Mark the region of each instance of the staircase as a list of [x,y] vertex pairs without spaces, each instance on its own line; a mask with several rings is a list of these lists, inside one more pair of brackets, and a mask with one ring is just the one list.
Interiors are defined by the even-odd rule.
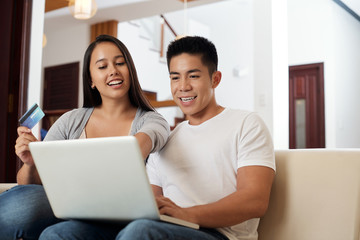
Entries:
[[134,60],[135,65],[137,69],[140,84],[151,104],[170,124],[172,129],[176,126],[176,124],[184,119],[183,114],[172,99],[171,92],[169,87],[170,85],[165,54],[168,44],[175,39],[175,31],[170,27],[168,22],[164,16],[155,16],[152,17],[119,23],[118,34],[119,39],[127,46]]
[[[157,94],[156,92],[148,91],[143,90],[143,92],[146,97],[149,101],[151,105],[155,108],[172,107],[177,107],[176,103],[173,100],[157,101]],[[185,118],[187,117],[176,117],[175,115],[174,120],[174,125],[170,126],[170,130],[172,131],[178,124],[187,119]]]

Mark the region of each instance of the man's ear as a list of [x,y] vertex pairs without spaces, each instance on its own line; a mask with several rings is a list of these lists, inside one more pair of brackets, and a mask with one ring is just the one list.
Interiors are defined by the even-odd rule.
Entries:
[[212,76],[212,88],[216,88],[219,84],[221,80],[222,75],[220,71],[217,71],[213,73]]

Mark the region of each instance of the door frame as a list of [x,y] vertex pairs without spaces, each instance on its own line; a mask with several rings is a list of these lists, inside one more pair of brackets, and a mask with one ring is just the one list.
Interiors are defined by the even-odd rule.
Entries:
[[[297,71],[312,71],[316,70],[317,74],[316,91],[316,95],[311,97],[315,98],[315,109],[311,109],[312,111],[316,111],[316,116],[309,116],[309,114],[306,114],[306,122],[314,122],[317,126],[311,126],[307,125],[306,130],[306,140],[307,144],[306,148],[311,148],[315,147],[308,143],[313,141],[312,136],[317,138],[318,145],[314,146],[317,148],[325,148],[325,117],[324,94],[324,63],[315,63],[311,64],[307,64],[301,65],[289,66],[289,148],[292,149],[296,148],[296,144],[295,107],[295,94],[293,90],[294,86],[291,80],[293,73]],[[310,108],[314,107],[311,103],[307,102],[306,111],[309,112]]]

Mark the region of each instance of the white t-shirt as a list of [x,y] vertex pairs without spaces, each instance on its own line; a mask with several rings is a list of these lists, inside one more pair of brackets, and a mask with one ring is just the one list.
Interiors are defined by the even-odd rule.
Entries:
[[[275,170],[274,150],[271,137],[265,124],[257,114],[245,111],[229,109],[225,108],[221,113],[199,125],[189,125],[188,120],[178,125],[170,135],[168,142],[160,152],[152,154],[147,163],[147,170],[150,183],[162,187],[163,194],[182,207],[189,207],[214,202],[236,191],[236,176],[238,167],[257,165],[269,167]],[[217,229],[231,239],[257,239],[257,230],[259,218],[249,220],[234,226]]]

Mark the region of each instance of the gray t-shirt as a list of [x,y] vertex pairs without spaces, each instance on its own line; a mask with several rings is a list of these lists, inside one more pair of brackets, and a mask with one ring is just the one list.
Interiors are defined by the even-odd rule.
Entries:
[[[146,134],[151,138],[152,142],[152,148],[151,152],[155,152],[161,149],[165,144],[168,138],[170,131],[169,125],[162,115],[154,111],[145,111],[139,108],[138,108],[130,131],[130,135],[134,135],[139,132],[142,132]],[[83,131],[94,109],[95,108],[78,108],[65,113],[55,122],[49,130],[44,140],[45,141],[61,140],[72,139],[78,139]]]

